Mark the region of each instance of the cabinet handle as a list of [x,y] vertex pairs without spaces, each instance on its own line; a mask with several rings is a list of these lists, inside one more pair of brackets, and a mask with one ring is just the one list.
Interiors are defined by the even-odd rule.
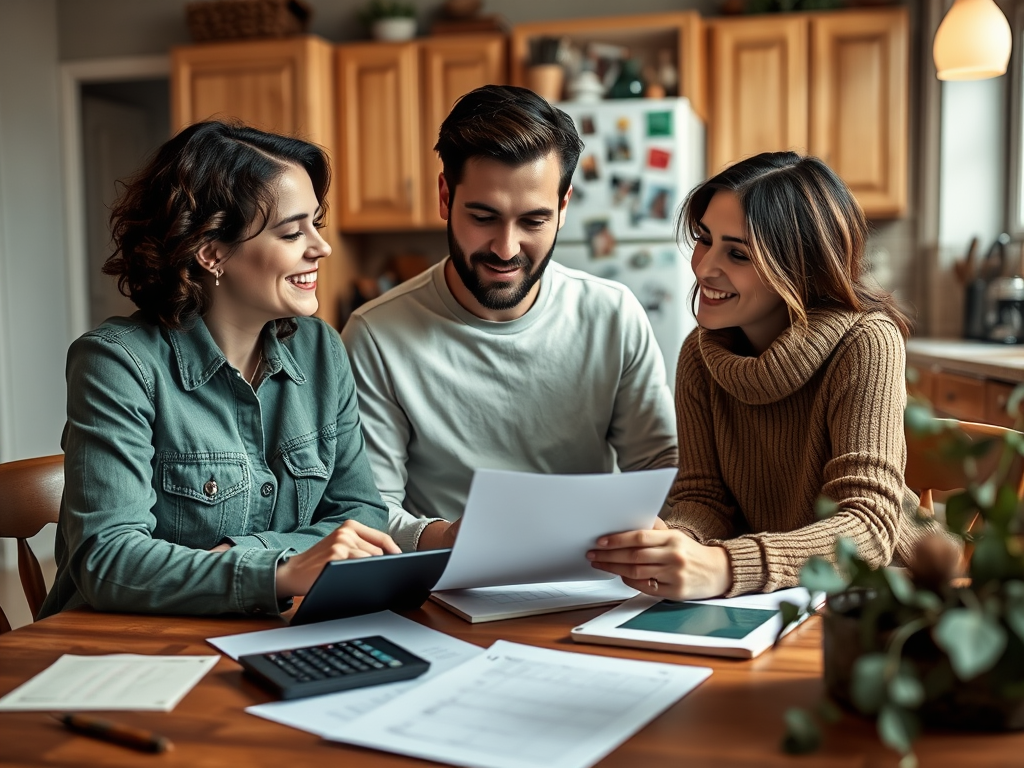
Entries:
[[411,208],[412,200],[412,188],[413,186],[411,177],[405,177],[405,194],[406,200]]

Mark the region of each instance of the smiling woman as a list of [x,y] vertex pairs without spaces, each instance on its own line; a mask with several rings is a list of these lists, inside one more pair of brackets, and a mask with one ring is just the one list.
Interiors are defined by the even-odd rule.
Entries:
[[103,268],[140,310],[130,318],[112,318],[74,343],[68,353],[68,418],[63,437],[66,482],[56,541],[58,573],[40,615],[86,604],[102,610],[174,613],[276,613],[308,589],[327,561],[399,551],[383,531],[388,517],[366,461],[349,363],[335,331],[314,318],[317,265],[331,250],[319,233],[329,179],[327,157],[312,144],[239,126],[210,121],[191,126],[166,143],[143,170],[127,182],[111,216],[115,252]]
[[[812,555],[831,557],[840,536],[855,543],[863,559],[873,565],[905,562],[914,545],[931,527],[915,520],[918,500],[903,481],[906,447],[903,425],[906,321],[891,296],[872,289],[862,278],[867,223],[848,187],[820,159],[784,152],[759,154],[725,170],[690,192],[679,219],[680,236],[694,243],[692,265],[697,281],[697,328],[685,342],[679,358],[676,388],[680,454],[679,474],[667,500],[671,508],[661,529],[606,536],[589,555],[597,567],[621,575],[629,586],[670,599],[697,599],[796,586],[803,563]],[[822,503],[834,515],[819,519]]]

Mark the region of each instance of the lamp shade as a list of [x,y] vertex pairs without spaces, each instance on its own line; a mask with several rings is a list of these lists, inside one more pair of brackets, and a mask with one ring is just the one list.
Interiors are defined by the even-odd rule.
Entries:
[[936,33],[933,46],[933,57],[939,80],[976,80],[1000,76],[1006,72],[1011,50],[1011,30],[1006,17],[992,0],[956,0],[943,19]]

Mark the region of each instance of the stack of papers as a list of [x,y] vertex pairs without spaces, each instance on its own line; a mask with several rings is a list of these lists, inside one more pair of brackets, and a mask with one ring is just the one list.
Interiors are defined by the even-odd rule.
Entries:
[[432,600],[472,623],[478,623],[564,611],[586,606],[592,607],[617,603],[637,595],[637,591],[627,586],[619,579],[592,581],[555,582],[540,584],[529,584],[436,592],[431,595]]
[[396,615],[384,612],[367,616],[209,640],[233,657],[378,633],[431,662],[431,671],[415,680],[247,708],[250,713],[334,740],[450,764],[483,768],[586,768],[602,758],[669,706],[710,676],[711,669],[569,653],[499,641],[486,651]]

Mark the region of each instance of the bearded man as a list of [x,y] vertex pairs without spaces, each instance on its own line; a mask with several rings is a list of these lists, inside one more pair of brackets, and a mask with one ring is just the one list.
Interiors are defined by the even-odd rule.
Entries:
[[449,256],[436,266],[356,310],[342,332],[355,376],[363,430],[376,483],[390,511],[389,534],[404,551],[452,546],[475,468],[487,468],[558,474],[605,473],[677,466],[677,444],[672,401],[659,348],[641,304],[625,286],[551,262],[572,190],[571,179],[583,146],[570,117],[527,89],[487,85],[461,97],[441,126],[436,149],[443,165],[438,179],[440,216],[447,221]]

